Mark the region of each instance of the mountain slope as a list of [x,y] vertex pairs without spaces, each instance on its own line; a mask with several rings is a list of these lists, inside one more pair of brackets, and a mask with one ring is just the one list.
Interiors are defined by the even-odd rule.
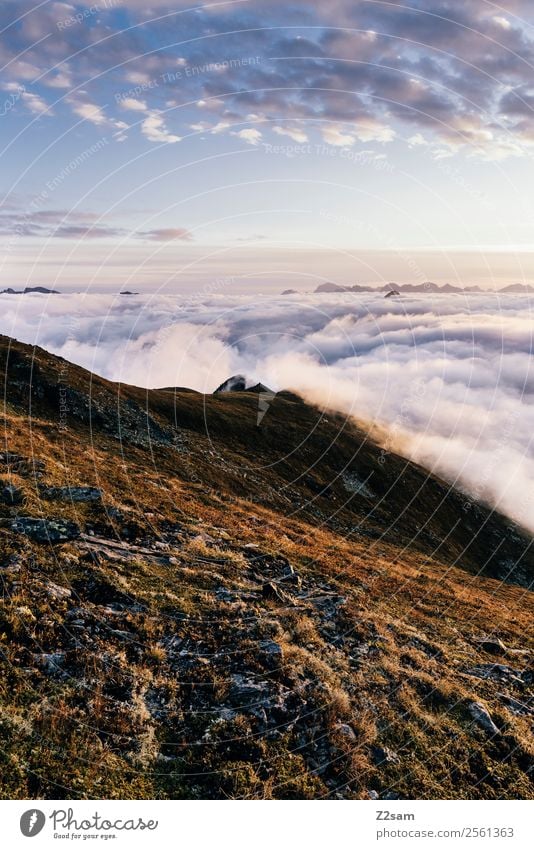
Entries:
[[380,448],[361,425],[309,406],[291,393],[226,392],[211,396],[169,388],[151,391],[110,383],[54,356],[1,337],[0,362],[4,396],[0,499],[1,575],[5,589],[0,607],[0,644],[4,666],[0,721],[3,794],[8,797],[498,798],[532,798],[532,592],[534,565],[530,538],[415,465]]

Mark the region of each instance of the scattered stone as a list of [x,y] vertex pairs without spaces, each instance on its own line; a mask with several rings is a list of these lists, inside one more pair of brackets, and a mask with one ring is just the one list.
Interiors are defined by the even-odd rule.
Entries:
[[266,664],[272,668],[278,667],[281,663],[283,659],[283,654],[282,647],[277,643],[271,640],[263,640],[259,642],[259,650],[262,657],[265,660]]
[[281,700],[276,693],[271,694],[271,690],[269,684],[265,682],[252,679],[240,674],[234,674],[231,679],[232,681],[229,692],[229,700],[232,707],[237,708],[242,712],[251,714],[266,724],[267,720],[266,708],[269,712],[277,705],[280,705]]
[[38,491],[42,497],[48,500],[65,501],[69,502],[86,503],[100,501],[103,495],[102,490],[92,487],[53,487],[41,486]]
[[293,602],[289,596],[272,582],[268,582],[263,585],[262,590],[262,595],[264,599],[279,601],[285,604],[292,604]]
[[43,653],[39,655],[35,655],[35,659],[37,663],[43,670],[46,674],[52,677],[61,677],[65,674],[62,669],[65,659],[65,652],[56,652],[54,653]]
[[17,615],[26,621],[32,623],[36,621],[36,619],[29,607],[25,605],[15,607],[15,611]]
[[475,723],[490,736],[500,735],[500,731],[495,724],[486,708],[482,704],[475,702],[470,702],[467,706],[468,711]]
[[28,517],[17,517],[11,524],[11,528],[14,532],[22,534],[36,542],[41,543],[58,543],[68,541],[80,537],[80,529],[77,524],[71,521],[59,519],[47,519]]
[[487,652],[496,655],[503,655],[507,653],[507,648],[503,642],[500,639],[492,637],[484,637],[476,642],[480,647]]
[[397,753],[391,749],[385,746],[379,746],[373,745],[371,748],[371,755],[375,764],[381,766],[386,764],[399,763],[400,759]]
[[524,683],[520,672],[507,665],[501,664],[481,664],[465,670],[466,674],[485,680],[490,680],[497,681],[501,683],[520,684]]
[[236,601],[236,593],[230,590],[226,587],[221,586],[215,591],[215,595],[218,601],[224,601],[222,602],[232,603]]
[[171,558],[166,554],[156,554],[154,550],[132,544],[123,540],[119,541],[113,540],[98,536],[91,532],[88,534],[81,534],[79,546],[96,560],[102,559],[108,561],[121,561],[139,559],[161,565],[169,565]]
[[25,498],[22,490],[13,485],[9,484],[2,487],[0,494],[0,502],[1,502],[10,506],[15,506],[21,504]]
[[336,730],[349,740],[356,743],[357,737],[354,731],[351,726],[345,723],[338,723],[336,726]]
[[290,585],[295,587],[299,589],[302,587],[302,579],[298,573],[294,569],[289,563],[286,572],[280,576],[279,581]]
[[369,655],[371,647],[368,643],[362,643],[355,645],[352,649],[352,653],[353,659],[357,659]]
[[65,587],[60,586],[50,581],[46,585],[46,589],[47,593],[57,599],[62,599],[70,597],[72,594],[70,589]]
[[6,466],[6,469],[12,473],[25,477],[33,476],[40,479],[45,470],[45,465],[44,461],[33,458],[26,458],[20,455],[9,452],[0,453],[0,465]]
[[501,700],[508,710],[516,715],[525,716],[534,716],[534,706],[521,702],[510,696],[504,694],[500,694]]
[[352,494],[356,494],[371,499],[375,498],[375,493],[370,488],[364,480],[363,480],[354,472],[347,471],[342,474],[342,479],[343,485],[346,491]]

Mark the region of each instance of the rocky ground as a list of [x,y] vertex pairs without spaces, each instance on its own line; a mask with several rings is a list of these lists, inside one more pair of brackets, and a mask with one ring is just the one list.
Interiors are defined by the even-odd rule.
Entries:
[[275,397],[257,426],[258,398],[242,392],[214,398],[170,390],[148,392],[111,384],[45,353],[2,338],[0,369],[5,378],[0,459],[0,663],[0,783],[6,798],[534,798],[534,728],[531,538],[502,518],[379,445],[362,427],[309,407],[287,392]]

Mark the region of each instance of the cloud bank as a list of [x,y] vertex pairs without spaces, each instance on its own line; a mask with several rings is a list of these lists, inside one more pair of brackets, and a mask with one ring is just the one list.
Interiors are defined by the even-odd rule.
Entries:
[[385,300],[382,295],[298,295],[274,298],[227,295],[223,293],[185,298],[162,296],[113,297],[108,295],[2,296],[0,331],[25,342],[40,345],[106,377],[143,386],[188,386],[209,393],[233,373],[241,372],[276,389],[290,388],[303,394],[310,401],[385,428],[383,451],[396,450],[461,487],[470,498],[486,500],[516,521],[534,531],[534,391],[532,303],[527,296],[468,295],[406,297]]

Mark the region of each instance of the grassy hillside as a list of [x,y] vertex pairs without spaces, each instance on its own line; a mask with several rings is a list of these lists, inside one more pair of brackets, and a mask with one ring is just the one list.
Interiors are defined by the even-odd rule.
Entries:
[[3,400],[0,457],[0,662],[0,792],[7,798],[534,798],[532,594],[534,563],[530,537],[406,459],[382,451],[362,425],[309,406],[288,392],[271,398],[244,392],[205,396],[185,390],[146,390],[110,383],[47,353],[0,337],[0,370]]

